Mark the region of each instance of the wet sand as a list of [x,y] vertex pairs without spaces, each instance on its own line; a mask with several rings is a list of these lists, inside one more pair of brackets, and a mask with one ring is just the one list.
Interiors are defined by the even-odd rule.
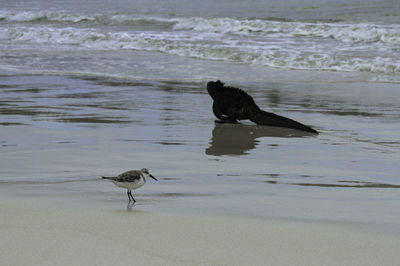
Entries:
[[[400,260],[397,253],[400,215],[399,178],[398,158],[400,153],[398,89],[395,84],[348,81],[313,82],[288,80],[246,82],[241,79],[228,84],[245,88],[262,108],[315,127],[321,134],[317,136],[293,130],[257,126],[247,122],[237,125],[215,125],[211,109],[212,101],[205,91],[207,79],[181,80],[156,80],[74,75],[43,75],[2,72],[0,87],[0,177],[1,239],[7,265],[34,263],[51,265],[128,263],[137,260],[143,264],[224,265],[263,264],[267,261],[274,265],[389,265]],[[126,192],[99,177],[147,167],[160,181],[150,180],[145,186],[133,193],[138,205],[128,210]]]
[[[101,0],[81,1],[37,0],[28,2],[5,0],[0,9],[0,265],[336,265],[399,265],[400,203],[400,116],[399,5],[392,0],[368,1],[245,1],[154,1]],[[235,125],[215,125],[211,99],[204,88],[210,80],[218,80],[247,91],[263,110],[293,119],[318,130],[318,136],[288,129],[257,126],[248,121]],[[159,181],[149,180],[146,185],[132,192],[137,204],[129,206],[126,191],[99,177],[147,167]]]

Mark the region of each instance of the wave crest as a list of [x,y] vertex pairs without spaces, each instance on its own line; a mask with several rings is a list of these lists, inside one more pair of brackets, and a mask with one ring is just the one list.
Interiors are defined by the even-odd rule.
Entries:
[[[205,18],[163,17],[122,14],[99,15],[95,14],[80,14],[44,11],[15,13],[0,11],[0,20],[8,21],[10,26],[0,28],[0,45],[17,48],[28,44],[39,49],[56,49],[75,50],[79,49],[108,50],[129,49],[161,52],[174,55],[212,60],[232,61],[278,68],[310,70],[353,71],[392,74],[400,73],[400,59],[396,55],[400,46],[400,25],[325,23],[312,23],[262,19]],[[139,27],[118,27],[114,30],[103,26],[104,24],[123,25],[139,25]],[[73,23],[97,23],[99,26],[75,27]],[[67,27],[53,24],[66,22]],[[152,25],[152,30],[146,30],[146,25]],[[53,23],[43,23],[44,20]]]

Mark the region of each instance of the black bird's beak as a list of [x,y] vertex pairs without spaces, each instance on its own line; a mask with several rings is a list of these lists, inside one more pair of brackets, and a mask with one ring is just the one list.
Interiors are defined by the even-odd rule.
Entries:
[[150,174],[149,175],[150,177],[157,181],[158,181],[155,177]]

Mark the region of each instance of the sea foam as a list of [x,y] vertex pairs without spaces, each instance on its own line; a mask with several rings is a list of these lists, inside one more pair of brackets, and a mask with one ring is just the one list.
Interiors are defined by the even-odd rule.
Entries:
[[92,14],[44,11],[10,12],[2,10],[0,14],[0,21],[8,23],[8,27],[0,28],[0,47],[26,47],[27,43],[36,49],[87,50],[111,50],[127,49],[159,52],[181,56],[211,60],[218,60],[260,65],[276,68],[310,70],[347,71],[359,71],[377,73],[394,74],[400,72],[400,58],[396,55],[400,46],[400,25],[390,25],[367,23],[338,23],[285,21],[264,19],[230,18],[211,18],[167,16],[163,17],[117,13],[113,14]]

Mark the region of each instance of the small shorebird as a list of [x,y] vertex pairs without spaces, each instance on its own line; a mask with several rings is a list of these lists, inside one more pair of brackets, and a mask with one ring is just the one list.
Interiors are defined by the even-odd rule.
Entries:
[[123,173],[115,177],[108,177],[104,176],[101,178],[111,180],[115,185],[119,187],[125,188],[127,189],[127,193],[129,200],[130,203],[132,198],[134,203],[136,202],[132,195],[131,191],[132,189],[136,189],[142,186],[146,183],[146,177],[150,177],[157,181],[157,179],[149,173],[148,169],[144,168],[140,169],[142,170],[131,170]]

